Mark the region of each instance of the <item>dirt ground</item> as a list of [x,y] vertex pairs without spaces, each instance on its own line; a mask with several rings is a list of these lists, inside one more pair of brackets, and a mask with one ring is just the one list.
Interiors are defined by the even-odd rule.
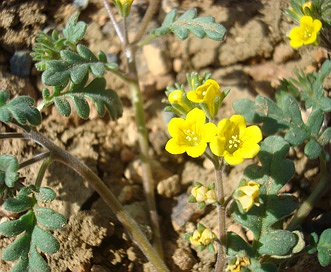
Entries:
[[[151,23],[151,28],[159,26],[166,13],[175,7],[181,12],[197,6],[199,14],[213,16],[228,29],[226,43],[198,39],[192,36],[183,42],[170,35],[155,42],[138,52],[139,76],[144,97],[155,180],[157,184],[157,203],[159,211],[167,263],[171,271],[213,271],[215,256],[205,251],[200,253],[183,239],[184,233],[192,231],[198,220],[209,227],[216,226],[215,216],[216,212],[212,209],[197,210],[195,205],[187,203],[188,193],[196,181],[207,184],[213,180],[213,168],[204,158],[192,159],[186,156],[173,156],[165,152],[164,147],[167,140],[166,127],[167,115],[163,113],[166,86],[185,82],[185,73],[194,71],[212,73],[212,77],[219,82],[222,88],[231,88],[231,92],[227,98],[219,114],[219,118],[228,117],[233,114],[232,103],[240,98],[253,98],[258,94],[273,96],[281,78],[290,76],[298,68],[309,72],[317,70],[328,55],[323,49],[306,47],[296,51],[290,47],[286,35],[293,25],[284,16],[283,11],[289,1],[250,0],[163,0],[158,13]],[[50,206],[68,218],[68,224],[55,234],[61,245],[60,251],[52,256],[46,256],[53,272],[80,271],[106,272],[135,271],[154,271],[142,254],[130,241],[114,215],[89,185],[71,170],[55,162],[50,168],[42,185],[52,187],[58,193],[58,197]],[[117,77],[107,74],[108,87],[118,91],[124,105],[124,115],[117,121],[111,121],[108,117],[98,118],[96,112],[92,110],[90,121],[82,121],[74,114],[69,118],[62,117],[54,108],[43,115],[44,121],[38,130],[89,165],[114,192],[148,235],[150,230],[141,182],[141,174],[137,141],[137,132],[127,87]],[[30,52],[38,31],[56,28],[61,30],[67,20],[77,9],[71,1],[55,0],[5,0],[0,2],[0,88],[7,88],[13,96],[19,94],[28,94],[37,100],[41,97],[42,85],[39,72],[28,64],[28,75],[18,75],[10,61],[17,51]],[[79,19],[88,23],[87,33],[83,42],[94,52],[101,50],[118,60],[123,68],[125,63],[114,29],[100,0],[90,0],[86,9],[82,10]],[[317,161],[309,162],[297,151],[295,178],[284,190],[295,193],[300,199],[307,196],[319,172]],[[1,153],[17,155],[20,161],[40,152],[42,148],[31,142],[23,142],[19,140],[6,140],[1,142]],[[284,271],[329,271],[330,267],[322,269],[318,264],[317,257],[308,255],[293,260],[284,266]],[[138,25],[147,6],[145,0],[135,0],[132,9],[133,16],[129,18],[129,38],[138,31]],[[241,178],[245,164],[238,167],[226,169],[226,193],[230,194]],[[311,218],[326,214],[330,209],[331,197],[327,194],[312,213]],[[39,164],[22,171],[27,183],[34,181]],[[250,236],[245,230],[238,227],[228,219],[229,229]],[[0,271],[10,271],[12,264],[0,261]],[[0,236],[0,253],[10,240]],[[0,125],[1,131],[13,131],[10,127]]]

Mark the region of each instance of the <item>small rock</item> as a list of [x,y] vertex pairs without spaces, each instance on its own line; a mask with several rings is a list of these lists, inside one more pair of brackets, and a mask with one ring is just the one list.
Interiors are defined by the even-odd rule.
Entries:
[[204,209],[198,209],[197,204],[195,203],[188,203],[188,197],[189,197],[187,193],[182,193],[177,199],[177,203],[173,208],[171,216],[172,224],[174,228],[176,231],[180,231],[185,225],[188,221],[194,221],[198,218],[204,213]]
[[121,150],[120,156],[121,160],[123,163],[127,163],[133,160],[134,158],[134,154],[129,148],[125,147]]
[[170,66],[168,63],[167,58],[165,55],[165,51],[161,48],[160,47],[155,45],[150,44],[143,47],[143,53],[145,57],[149,71],[155,76],[163,75],[167,74],[170,70]]
[[21,77],[25,77],[30,75],[31,70],[32,60],[30,56],[30,52],[26,51],[16,51],[10,60],[10,70],[13,75],[16,75]]
[[276,64],[279,64],[284,63],[291,59],[295,56],[296,52],[289,44],[282,43],[276,47],[273,55],[273,59]]
[[181,59],[177,58],[175,60],[174,58],[173,64],[173,68],[176,73],[180,72],[182,68],[183,63]]
[[188,249],[179,248],[175,250],[175,251],[172,258],[173,258],[174,262],[179,268],[182,271],[192,271],[192,268],[193,266],[196,262],[196,260],[193,255]]
[[87,8],[89,1],[90,0],[74,0],[73,3],[73,5],[79,9],[79,10],[83,10]]
[[174,175],[166,179],[160,181],[157,186],[157,190],[158,194],[164,197],[169,198],[170,198],[180,193],[181,188],[178,175]]

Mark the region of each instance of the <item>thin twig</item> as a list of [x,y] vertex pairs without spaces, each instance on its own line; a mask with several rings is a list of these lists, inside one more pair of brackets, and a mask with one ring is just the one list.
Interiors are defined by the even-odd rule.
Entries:
[[133,44],[135,44],[139,42],[144,34],[146,30],[148,24],[151,20],[153,16],[159,7],[160,5],[160,0],[150,0],[150,2],[147,10],[140,25],[140,28],[133,41]]
[[23,168],[31,165],[47,158],[50,157],[50,153],[51,152],[47,151],[36,155],[33,157],[19,164],[19,168],[17,169],[21,169]]
[[12,139],[14,138],[19,139],[23,139],[24,137],[22,133],[14,132],[4,132],[0,133],[0,139]]
[[[88,181],[90,185],[94,188],[114,213],[126,229],[132,239],[142,251],[147,258],[155,267],[157,271],[164,272],[169,271],[163,261],[151,245],[141,230],[139,226],[128,213],[110,190],[104,183],[89,167],[72,155],[54,144],[52,141],[35,131],[31,130],[31,131],[22,133],[25,139],[31,140],[47,148],[51,153],[51,159],[43,164],[43,168],[42,171],[46,171],[47,165],[51,160],[58,161],[67,165],[77,172],[81,176]],[[24,126],[19,125],[19,127],[24,128]],[[41,172],[41,177],[44,175]],[[43,178],[39,178],[40,181]]]

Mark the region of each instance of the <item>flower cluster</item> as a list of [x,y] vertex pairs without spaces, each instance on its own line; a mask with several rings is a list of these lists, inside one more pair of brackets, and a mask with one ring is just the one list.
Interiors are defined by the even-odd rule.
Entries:
[[165,148],[170,154],[181,154],[185,152],[192,157],[199,157],[204,153],[207,147],[207,143],[210,143],[211,150],[216,156],[223,157],[228,164],[235,165],[242,163],[245,158],[252,158],[257,155],[260,149],[258,144],[262,139],[262,134],[260,128],[257,126],[246,127],[246,121],[244,117],[240,115],[235,115],[228,119],[224,119],[218,123],[217,127],[212,123],[205,123],[206,117],[204,111],[195,108],[187,114],[186,119],[182,118],[174,118],[169,122],[168,127],[169,134],[172,138],[168,141]]
[[198,182],[197,182],[195,188],[194,186],[191,190],[191,195],[188,201],[189,202],[191,203],[198,202],[198,207],[201,209],[205,207],[205,206],[209,204],[214,204],[218,202],[215,190],[215,184],[213,183],[211,184],[207,187],[202,184]]
[[[233,258],[228,262],[228,263],[225,269],[225,272],[238,272],[242,271],[242,269],[244,269],[251,264],[250,260],[247,256],[239,257],[241,256],[237,256]],[[244,271],[251,271],[249,270],[243,270]]]
[[257,183],[253,181],[249,181],[243,180],[233,194],[233,198],[238,204],[239,210],[244,213],[247,213],[254,205],[258,206],[260,203],[259,194],[260,184]]
[[319,45],[319,33],[322,28],[322,23],[320,19],[315,17],[319,17],[315,11],[316,9],[312,1],[304,2],[301,7],[300,14],[295,12],[295,14],[299,21],[300,25],[296,27],[292,28],[289,34],[290,41],[290,45],[294,48],[298,48],[304,45]]
[[188,233],[185,235],[185,239],[189,241],[192,245],[200,247],[200,250],[204,250],[207,246],[210,252],[214,252],[215,250],[213,244],[216,239],[216,236],[211,230],[207,228],[203,225],[199,223],[197,225],[197,229],[192,233]]
[[168,91],[168,100],[171,105],[170,111],[172,111],[181,116],[185,116],[188,112],[194,108],[198,108],[203,110],[209,120],[213,119],[217,115],[219,107],[229,91],[222,91],[218,83],[214,80],[209,78],[205,75],[201,79],[197,74],[188,75],[188,81],[190,86],[190,90],[186,93],[182,87],[177,86],[178,88]]

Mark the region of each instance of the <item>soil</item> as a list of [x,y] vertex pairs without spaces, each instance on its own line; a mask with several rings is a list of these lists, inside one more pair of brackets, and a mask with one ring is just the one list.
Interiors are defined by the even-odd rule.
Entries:
[[[196,181],[207,184],[213,180],[213,169],[207,160],[190,158],[184,155],[173,156],[164,151],[164,147],[167,140],[166,125],[167,115],[163,113],[166,86],[185,82],[185,73],[194,71],[212,73],[212,77],[220,83],[222,88],[232,88],[219,114],[219,118],[228,117],[233,114],[232,103],[240,98],[253,98],[258,94],[273,96],[281,78],[291,76],[295,70],[316,71],[327,57],[326,51],[316,46],[294,50],[290,47],[286,35],[293,25],[284,16],[283,12],[289,1],[245,0],[163,0],[159,10],[151,23],[151,28],[160,25],[166,13],[173,8],[183,11],[196,6],[200,15],[212,15],[228,29],[226,42],[222,43],[190,36],[186,41],[180,41],[170,35],[147,46],[138,53],[139,74],[143,93],[155,180],[157,184],[157,202],[163,234],[166,262],[171,271],[213,271],[215,256],[206,251],[200,252],[183,239],[184,233],[192,231],[197,221],[209,226],[216,226],[214,209],[197,210],[195,205],[187,203],[188,193]],[[112,212],[88,184],[70,169],[55,162],[49,169],[42,184],[56,190],[58,197],[50,206],[68,218],[68,224],[54,234],[61,243],[60,251],[51,256],[46,256],[53,272],[80,271],[106,272],[111,271],[155,271],[143,255],[130,240]],[[124,116],[115,122],[108,117],[99,118],[93,109],[89,121],[81,121],[74,112],[70,118],[64,118],[54,108],[45,113],[42,125],[37,128],[39,132],[45,135],[83,161],[107,184],[148,235],[151,235],[142,184],[137,137],[137,131],[127,86],[114,76],[107,74],[108,87],[118,91],[124,105]],[[71,1],[7,0],[0,2],[0,88],[8,89],[12,95],[27,94],[38,100],[41,96],[42,85],[39,72],[31,65],[28,76],[17,75],[10,63],[14,53],[22,50],[29,53],[39,30],[61,29],[69,17],[78,9]],[[125,70],[120,44],[101,1],[90,0],[86,9],[81,10],[80,19],[88,23],[87,33],[83,42],[94,52],[101,50],[118,59]],[[302,199],[308,195],[319,170],[317,162],[310,162],[297,150],[296,166],[297,172],[293,181],[283,189]],[[5,140],[1,143],[1,154],[14,154],[21,161],[41,152],[42,148],[31,142],[23,142],[19,140]],[[293,260],[284,267],[284,271],[329,271],[331,267],[321,268],[315,255],[307,255]],[[138,25],[147,7],[146,0],[135,0],[132,9],[133,16],[129,18],[129,38],[138,31]],[[238,167],[226,169],[225,177],[227,196],[237,185],[248,162]],[[331,197],[327,193],[308,219],[324,216],[330,209]],[[34,182],[39,164],[27,169],[22,169],[21,174],[26,177],[25,183]],[[229,228],[249,238],[249,233],[237,226],[229,219]],[[0,261],[1,271],[10,271],[12,264]],[[0,253],[11,240],[1,236]],[[12,131],[11,127],[0,125],[1,131]],[[329,220],[326,227],[331,227]]]

